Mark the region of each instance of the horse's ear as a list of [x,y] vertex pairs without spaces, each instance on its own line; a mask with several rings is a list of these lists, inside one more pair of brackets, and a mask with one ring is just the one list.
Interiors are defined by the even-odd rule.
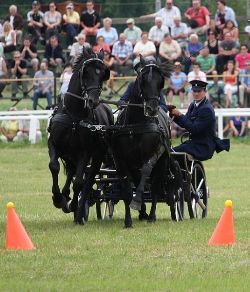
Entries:
[[98,58],[102,60],[104,59],[104,51],[102,48],[98,54]]
[[140,62],[142,66],[146,65],[146,64],[145,60],[141,54],[139,55],[140,59]]

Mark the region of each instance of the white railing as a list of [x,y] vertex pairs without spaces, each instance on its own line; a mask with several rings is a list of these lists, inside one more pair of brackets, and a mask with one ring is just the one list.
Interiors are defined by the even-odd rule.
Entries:
[[[46,120],[48,121],[50,116],[51,116],[52,111],[48,110],[44,110],[30,111],[26,110],[28,111],[8,111],[0,112],[0,121],[3,120],[30,120],[29,140],[32,144],[36,143],[36,129],[37,119],[40,120]],[[219,138],[223,138],[223,119],[224,117],[228,117],[240,115],[241,116],[250,117],[250,108],[232,108],[228,109],[215,109],[215,114],[218,119],[218,136]],[[187,111],[183,109],[182,108],[181,112],[184,113]]]

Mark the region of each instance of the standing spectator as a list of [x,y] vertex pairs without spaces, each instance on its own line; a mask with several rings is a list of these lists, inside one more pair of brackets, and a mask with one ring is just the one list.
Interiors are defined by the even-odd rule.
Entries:
[[[36,110],[37,108],[38,101],[39,97],[43,97],[45,96],[47,98],[48,108],[51,108],[52,104],[52,91],[54,83],[54,75],[52,71],[48,70],[47,63],[45,62],[41,62],[40,66],[40,70],[36,72],[34,76],[33,87],[34,91],[33,102],[33,109]],[[38,80],[36,79],[41,79],[42,80]]]
[[187,83],[187,77],[185,73],[183,72],[181,72],[181,63],[179,62],[175,62],[174,65],[174,71],[168,81],[168,87],[166,91],[166,95],[168,96],[168,104],[172,104],[173,100],[173,95],[179,95],[180,99],[180,105],[182,109],[184,107],[185,87]]
[[[27,74],[27,66],[26,61],[21,58],[21,54],[19,51],[15,51],[13,55],[14,59],[11,63],[11,71],[12,79],[23,79],[28,77]],[[14,81],[11,83],[12,91],[12,99],[15,101],[18,88],[18,85],[19,81]],[[28,93],[28,82],[26,81],[20,81],[22,86],[22,90],[23,92],[24,98],[27,97]]]
[[63,50],[61,45],[59,44],[57,36],[56,37],[55,35],[50,37],[49,42],[46,46],[44,56],[50,66],[55,67],[55,72],[58,77],[62,72],[62,66],[64,59],[63,54]]
[[148,33],[146,32],[142,32],[141,39],[139,42],[137,42],[134,48],[134,54],[137,56],[142,55],[143,57],[154,56],[156,52],[156,48],[153,42],[148,40]]
[[107,44],[111,47],[112,47],[114,43],[118,40],[118,36],[116,28],[112,27],[111,28],[112,23],[112,19],[107,17],[103,19],[103,28],[98,29],[97,36],[103,36],[105,44]]
[[95,53],[99,53],[99,52],[102,48],[105,52],[106,51],[110,53],[111,52],[110,47],[109,45],[104,42],[104,37],[102,36],[98,36],[96,40],[96,44],[93,48],[93,50]]
[[238,70],[236,70],[234,63],[234,61],[230,60],[227,62],[227,66],[226,69],[223,73],[224,89],[224,93],[226,98],[226,102],[225,106],[226,108],[231,106],[232,100],[232,95],[238,91],[237,80]]
[[44,27],[43,26],[43,21],[44,15],[40,10],[40,3],[37,1],[33,1],[32,4],[32,10],[28,12],[27,17],[28,27],[28,31],[32,36],[32,43],[37,44],[38,40],[42,41],[43,42],[44,40],[43,35],[42,37]]
[[182,53],[181,48],[177,41],[172,39],[171,35],[167,33],[167,34],[164,35],[164,38],[160,45],[159,51],[159,55],[164,59],[168,60],[171,62],[173,62],[180,58]]
[[226,5],[226,1],[224,0],[220,0],[218,1],[217,2],[218,8],[215,15],[215,19],[216,27],[221,31],[223,30],[226,21],[229,20],[233,21],[234,24],[237,28],[237,22],[235,17],[235,13],[233,9],[227,6]]
[[10,22],[11,25],[15,32],[16,36],[16,41],[17,45],[20,45],[22,42],[22,37],[23,21],[23,17],[19,14],[17,12],[17,6],[15,5],[11,5],[9,8],[9,16],[6,17],[5,20]]
[[199,0],[193,0],[192,3],[192,7],[188,8],[185,13],[185,17],[189,20],[190,28],[190,33],[205,34],[208,28],[210,20],[210,13],[206,7],[205,6],[201,6],[201,1]]
[[67,93],[70,80],[73,74],[72,68],[72,64],[71,63],[67,63],[69,64],[66,64],[63,72],[60,77],[60,82],[61,86],[58,97],[57,98],[58,104],[66,93]]
[[223,73],[225,64],[230,60],[234,60],[236,55],[238,52],[238,42],[232,40],[231,35],[230,33],[227,33],[226,32],[224,41],[221,42],[219,46],[219,52],[216,59],[216,71],[217,71],[219,75]]
[[223,40],[226,33],[230,33],[231,37],[231,38],[233,41],[237,41],[238,43],[239,39],[239,32],[237,27],[235,27],[234,22],[230,20],[227,20],[225,23],[225,25],[222,32],[222,38]]
[[82,32],[87,36],[96,36],[98,29],[100,26],[100,17],[98,13],[94,10],[94,3],[92,0],[88,0],[86,3],[86,6],[87,10],[83,11],[80,18],[80,23],[82,28]]
[[155,45],[157,52],[158,55],[159,49],[160,44],[164,37],[164,35],[169,33],[169,30],[167,26],[163,25],[161,17],[156,17],[155,20],[155,25],[152,27],[151,28],[149,32],[149,40],[153,41]]
[[196,34],[191,34],[189,38],[187,49],[184,53],[185,53],[185,57],[184,64],[185,66],[184,71],[187,75],[189,73],[190,67],[195,61],[196,63],[196,59],[200,52],[200,51],[203,47],[202,43],[199,42],[198,35]]
[[205,41],[204,46],[207,46],[209,50],[210,55],[211,54],[216,55],[219,53],[219,46],[220,42],[219,41],[216,37],[216,33],[214,31],[210,31],[207,36],[207,41]]
[[6,83],[1,81],[1,79],[6,79],[7,77],[8,71],[6,63],[4,58],[3,55],[0,54],[0,98],[2,98],[3,97],[2,92],[4,89],[6,85]]
[[77,57],[82,53],[83,49],[83,47],[90,47],[90,45],[87,41],[86,43],[86,38],[85,34],[81,33],[77,36],[77,42],[73,43],[72,48],[71,46],[70,57],[71,58],[70,60],[72,64],[73,64]]
[[239,93],[240,105],[244,106],[249,107],[249,105],[247,101],[247,99],[245,99],[245,92],[248,96],[250,93],[250,60],[247,60],[246,63],[246,68],[241,70],[240,71],[240,83],[241,83],[239,87]]
[[3,25],[3,43],[4,53],[8,53],[12,52],[16,50],[16,35],[14,30],[13,30],[11,25],[10,22],[6,21],[5,21]]
[[241,70],[246,69],[246,62],[250,61],[250,53],[248,53],[247,47],[244,43],[243,45],[241,45],[240,53],[235,56],[236,66],[236,68]]
[[74,11],[74,6],[72,2],[69,2],[66,7],[66,12],[63,16],[64,23],[64,28],[66,32],[67,36],[67,44],[69,47],[70,50],[72,44],[73,44],[75,36],[78,34],[80,25],[80,17],[78,13],[79,12]]
[[187,23],[181,22],[181,17],[179,16],[175,16],[174,19],[174,24],[171,28],[171,34],[172,38],[178,42],[181,48],[185,51],[187,48],[188,32],[188,28],[186,24]]
[[130,18],[126,20],[127,27],[124,31],[124,33],[126,36],[127,40],[131,42],[133,46],[141,39],[142,30],[138,27],[135,24],[135,22],[133,18]]
[[121,33],[119,37],[119,41],[115,42],[112,49],[112,55],[113,55],[115,59],[115,63],[116,71],[119,73],[117,74],[122,74],[121,69],[122,67],[127,66],[132,67],[132,60],[133,48],[132,43],[126,40],[126,37],[124,33]]
[[19,50],[21,54],[21,58],[26,61],[27,67],[32,67],[35,73],[38,69],[39,61],[37,57],[37,50],[35,45],[31,43],[30,37],[28,36],[24,38],[23,44],[20,48]]
[[174,20],[172,19],[176,16],[182,17],[180,11],[178,7],[174,6],[173,0],[166,0],[165,5],[165,7],[161,9],[157,12],[152,14],[141,16],[141,18],[142,18],[161,17],[163,21],[163,24],[169,28],[169,31],[174,24]]
[[48,39],[53,35],[59,36],[61,29],[62,16],[60,12],[56,10],[56,6],[55,2],[50,2],[49,5],[49,11],[46,11],[44,15],[44,23],[46,27],[45,30],[45,36],[46,40],[50,40]]

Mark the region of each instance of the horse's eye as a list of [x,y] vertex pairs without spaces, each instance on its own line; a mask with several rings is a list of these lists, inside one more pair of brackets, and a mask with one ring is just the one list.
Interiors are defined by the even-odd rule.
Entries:
[[95,70],[97,74],[100,74],[100,69],[96,68],[96,70]]

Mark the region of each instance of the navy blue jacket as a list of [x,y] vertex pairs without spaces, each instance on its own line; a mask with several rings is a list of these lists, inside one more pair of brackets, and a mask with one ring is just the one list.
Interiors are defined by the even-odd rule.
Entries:
[[175,118],[174,121],[181,127],[185,129],[190,132],[190,139],[184,143],[176,147],[174,147],[174,151],[181,152],[185,152],[191,154],[195,158],[199,160],[206,160],[212,158],[214,151],[219,152],[223,150],[229,151],[229,139],[222,140],[216,137],[215,132],[215,128],[216,122],[214,109],[209,101],[205,98],[197,107],[194,102],[191,103],[186,114]]
[[[122,96],[121,95],[120,102],[126,102],[128,101],[130,96],[132,93],[134,87],[135,81],[131,81],[128,86],[126,90]],[[159,104],[162,109],[166,112],[168,112],[168,108],[165,102],[164,98],[162,94],[160,94],[160,102]]]

